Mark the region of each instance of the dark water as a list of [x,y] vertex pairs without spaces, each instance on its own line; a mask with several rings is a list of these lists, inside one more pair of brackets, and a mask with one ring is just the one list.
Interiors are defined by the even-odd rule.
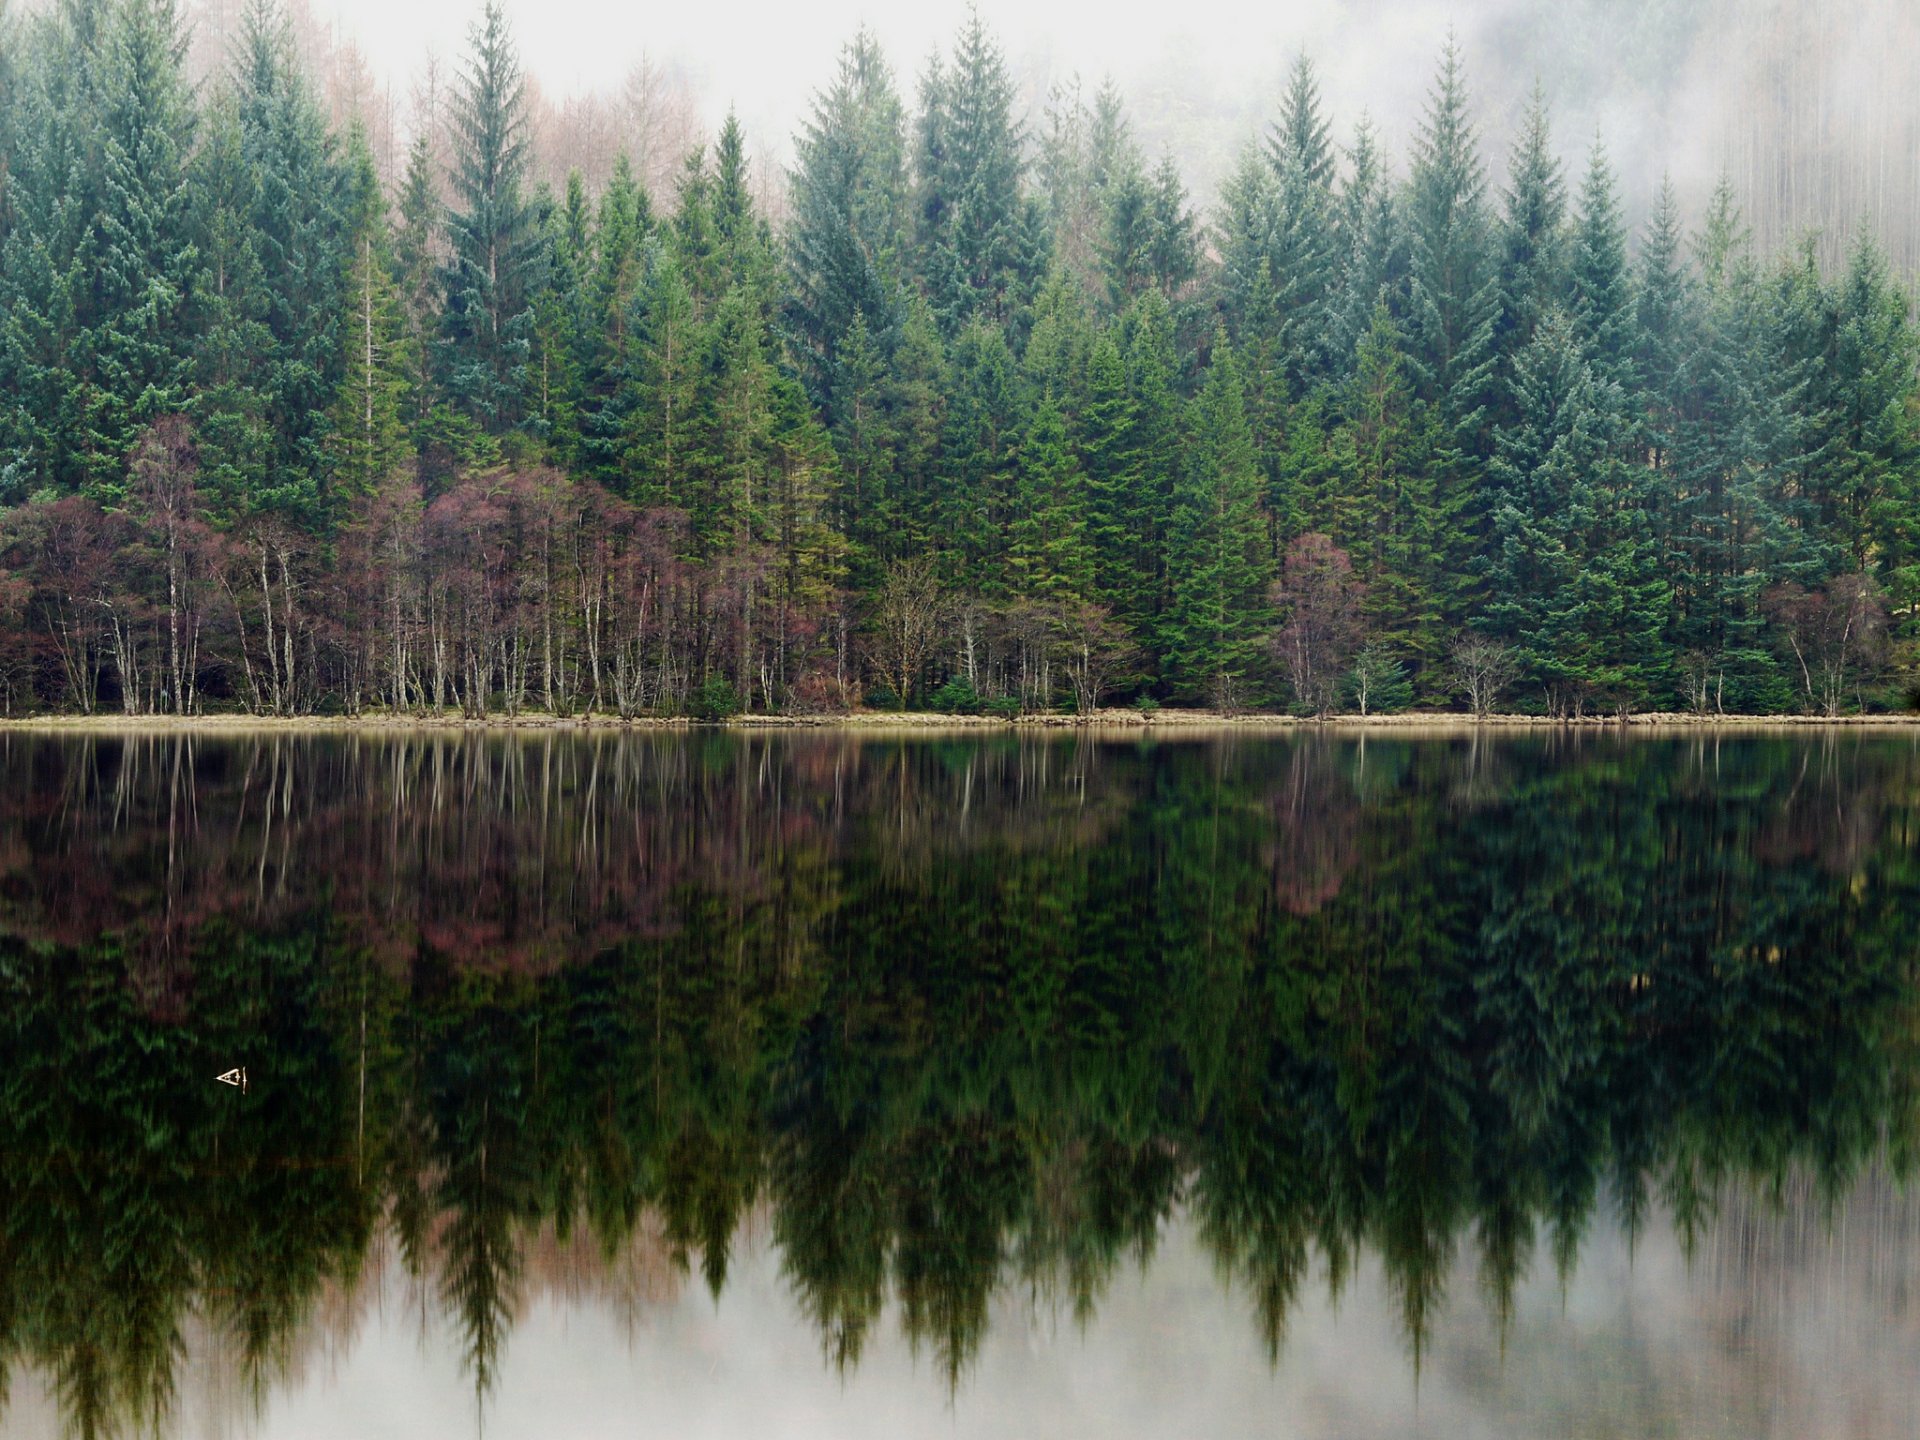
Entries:
[[[30,738],[0,735],[0,1348],[5,1434],[353,1435],[526,1434],[1910,1435],[1920,1428],[1920,1206],[1907,1199],[1920,1091],[1920,749],[1906,735],[1135,740],[801,736]],[[245,1094],[212,1078],[244,1065]]]

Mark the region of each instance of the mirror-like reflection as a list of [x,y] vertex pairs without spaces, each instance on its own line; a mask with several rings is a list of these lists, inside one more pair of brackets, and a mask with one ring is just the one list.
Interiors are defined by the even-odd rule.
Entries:
[[[743,1224],[760,1224],[831,1365],[855,1367],[885,1317],[954,1386],[980,1353],[998,1297],[1025,1292],[1086,1320],[1178,1222],[1222,1272],[1269,1360],[1283,1364],[1291,1319],[1365,1270],[1383,1277],[1413,1372],[1466,1265],[1505,1345],[1517,1292],[1665,1216],[1695,1265],[1728,1266],[1735,1238],[1775,1210],[1828,1218],[1910,1169],[1915,1128],[1920,752],[1899,736],[1101,741],[1082,736],[890,740],[821,735],[30,738],[0,738],[0,1366],[39,1376],[68,1427],[87,1435],[170,1423],[184,1351],[215,1336],[244,1394],[262,1398],[325,1333],[350,1333],[394,1266],[458,1344],[472,1386],[493,1390],[531,1296],[571,1285],[640,1297],[682,1275],[722,1295]],[[249,1069],[245,1095],[211,1080],[233,1064]]]

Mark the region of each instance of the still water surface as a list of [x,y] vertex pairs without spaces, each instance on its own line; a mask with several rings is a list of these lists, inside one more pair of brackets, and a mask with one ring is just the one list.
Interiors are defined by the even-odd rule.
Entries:
[[[1478,739],[694,736],[0,737],[0,1433],[251,1436],[578,1435],[1910,1435],[1920,1430],[1920,1205],[1906,1195],[1920,1110],[1920,749],[1905,735],[1719,736]],[[212,1079],[245,1065],[245,1093]]]

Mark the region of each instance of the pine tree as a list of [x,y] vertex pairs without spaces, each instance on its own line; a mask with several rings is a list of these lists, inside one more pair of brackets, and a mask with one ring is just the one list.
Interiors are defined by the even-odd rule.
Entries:
[[1586,359],[1600,379],[1617,385],[1630,397],[1639,391],[1635,367],[1635,302],[1627,253],[1625,230],[1613,172],[1604,149],[1596,140],[1581,189],[1569,256],[1567,293],[1574,332]]
[[[1498,231],[1499,260],[1497,306],[1491,335],[1501,387],[1511,392],[1512,368],[1518,355],[1530,344],[1545,313],[1560,302],[1567,281],[1564,254],[1565,184],[1560,163],[1553,152],[1545,95],[1537,84],[1510,162],[1510,178]],[[1496,423],[1512,418],[1505,404],[1495,402]]]
[[951,70],[932,66],[922,85],[922,115],[915,154],[916,216],[923,283],[936,315],[949,334],[958,334],[975,316],[1016,335],[1046,269],[1048,238],[1045,216],[1037,200],[1022,193],[1026,170],[1023,128],[1014,115],[1014,86],[1000,50],[975,12],[958,35]]
[[237,107],[223,102],[206,116],[206,136],[193,162],[196,203],[196,241],[202,268],[194,292],[196,367],[193,408],[199,463],[199,488],[217,517],[227,522],[247,514],[266,491],[275,449],[267,387],[273,374],[274,337],[267,321],[268,299],[253,226],[256,174],[246,157]]
[[1277,179],[1278,220],[1271,239],[1267,265],[1282,333],[1277,337],[1290,399],[1300,398],[1335,365],[1328,316],[1338,277],[1338,240],[1333,187],[1334,160],[1328,124],[1322,114],[1318,85],[1311,61],[1302,54],[1293,67],[1280,119],[1268,142],[1268,157]]
[[7,226],[0,267],[0,493],[17,499],[42,489],[76,489],[86,482],[86,440],[81,428],[95,386],[83,345],[104,298],[96,278],[97,221],[105,192],[102,133],[109,56],[105,0],[63,6],[27,18],[5,193]]
[[1395,654],[1416,664],[1427,690],[1435,690],[1444,637],[1440,628],[1438,521],[1430,469],[1431,429],[1416,401],[1400,334],[1384,300],[1376,302],[1369,330],[1359,346],[1347,403],[1348,429],[1353,439],[1357,509],[1354,532],[1368,537],[1356,545],[1368,588],[1362,603],[1372,635]]
[[350,260],[344,250],[343,188],[347,181],[323,116],[295,56],[290,23],[277,0],[250,0],[243,14],[234,67],[234,92],[244,156],[252,177],[251,243],[257,253],[266,305],[265,322],[274,339],[263,388],[274,445],[265,489],[246,498],[250,506],[310,513],[317,500],[328,422],[340,380],[341,343],[337,328],[344,313],[343,284]]
[[841,339],[849,334],[855,314],[862,315],[868,341],[887,354],[896,336],[909,215],[903,109],[876,38],[863,27],[842,51],[835,83],[815,97],[811,113],[797,139],[792,188],[792,217],[786,229],[788,286],[784,319],[809,393],[830,426],[839,420],[833,388]]
[[470,36],[470,56],[453,104],[453,204],[446,218],[449,259],[442,276],[443,306],[438,367],[449,399],[483,427],[496,434],[520,424],[527,415],[534,304],[546,280],[539,213],[524,193],[528,123],[523,78],[499,0],[490,0]]
[[896,439],[890,415],[888,367],[862,312],[856,311],[836,354],[837,373],[832,390],[839,397],[832,437],[838,461],[839,482],[834,493],[833,521],[849,547],[849,582],[857,589],[866,590],[878,582],[884,562],[896,552],[897,530],[904,518],[898,513],[895,462]]
[[1085,601],[1093,590],[1093,556],[1087,540],[1086,505],[1087,482],[1074,457],[1061,413],[1050,394],[1043,394],[1035,406],[1019,448],[1017,487],[1008,553],[1009,578],[1015,595],[1028,600],[1069,604]]
[[410,403],[408,426],[417,433],[438,397],[431,366],[440,323],[444,228],[435,186],[432,145],[428,136],[421,133],[412,142],[397,205],[397,223],[393,237],[394,269],[413,372],[409,376]]
[[1435,452],[1442,551],[1450,593],[1440,598],[1449,619],[1463,619],[1470,606],[1465,580],[1490,531],[1487,506],[1477,481],[1490,450],[1491,405],[1497,399],[1494,336],[1499,291],[1485,201],[1485,178],[1470,117],[1460,53],[1450,38],[1417,135],[1405,201],[1410,260],[1406,332],[1410,365],[1418,394],[1439,419],[1441,447]]
[[592,271],[584,286],[577,364],[581,394],[581,464],[600,483],[625,489],[627,404],[632,398],[631,382],[641,361],[633,324],[636,300],[658,247],[648,244],[654,228],[648,193],[635,182],[627,156],[623,151],[599,200],[591,248]]
[[1349,152],[1350,174],[1337,200],[1338,274],[1328,319],[1332,348],[1342,370],[1349,366],[1363,340],[1373,328],[1374,308],[1384,302],[1395,316],[1404,316],[1410,308],[1407,297],[1408,258],[1395,190],[1385,174],[1385,165],[1372,124],[1364,116],[1356,129],[1355,141]]
[[1137,407],[1129,386],[1125,361],[1116,336],[1110,329],[1096,338],[1087,365],[1087,398],[1082,421],[1082,462],[1087,478],[1087,537],[1092,556],[1093,595],[1136,633],[1153,608],[1153,523],[1140,456],[1135,449]]
[[1171,514],[1168,547],[1172,598],[1161,625],[1164,672],[1179,697],[1233,709],[1253,699],[1272,568],[1268,540],[1259,502],[1259,478],[1242,403],[1241,386],[1231,349],[1223,333],[1216,338],[1211,366],[1192,408],[1187,462],[1180,473]]
[[622,421],[621,492],[641,503],[686,506],[693,501],[687,482],[696,455],[696,388],[705,363],[706,335],[696,316],[693,296],[682,271],[676,247],[656,240],[648,242],[645,278],[632,303],[630,324],[637,361],[628,367],[617,402]]
[[554,205],[543,190],[535,206],[542,214],[545,284],[534,301],[528,396],[529,427],[545,438],[548,452],[564,463],[577,463],[583,454],[582,433],[583,394],[580,360],[582,326],[588,321],[587,278],[592,259],[590,215],[583,177],[578,170],[570,172],[565,200]]
[[1124,505],[1136,537],[1142,562],[1134,611],[1156,623],[1170,604],[1169,540],[1175,491],[1185,458],[1179,385],[1181,369],[1172,310],[1160,294],[1149,290],[1122,316],[1119,341],[1126,367],[1130,415],[1122,449],[1134,484]]
[[191,239],[191,216],[185,164],[191,150],[195,116],[181,67],[186,43],[172,0],[128,0],[112,14],[105,34],[101,118],[103,187],[89,267],[95,321],[74,347],[84,387],[78,439],[85,487],[105,503],[116,503],[125,493],[127,461],[139,431],[155,417],[184,410],[191,392],[192,367],[186,311],[198,256]]
[[935,533],[946,544],[963,574],[981,577],[982,588],[991,592],[1005,587],[1004,563],[1017,478],[1016,459],[1023,428],[1023,400],[1018,367],[1002,330],[981,317],[958,335],[951,353],[951,390],[940,451],[941,482],[931,515]]
[[351,259],[344,296],[346,314],[338,329],[342,339],[341,383],[330,426],[329,455],[335,492],[351,499],[371,495],[401,464],[408,450],[404,425],[409,377],[413,370],[403,309],[395,278],[385,201],[363,131],[356,125],[349,141],[350,180],[346,216],[346,238]]

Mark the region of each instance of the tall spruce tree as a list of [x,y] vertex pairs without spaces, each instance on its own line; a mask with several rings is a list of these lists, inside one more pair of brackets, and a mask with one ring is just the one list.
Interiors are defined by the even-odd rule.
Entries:
[[407,452],[404,424],[409,376],[414,369],[409,353],[410,340],[395,274],[386,203],[363,129],[355,125],[348,146],[349,179],[345,206],[346,243],[350,260],[345,285],[343,321],[337,326],[342,352],[339,368],[342,376],[329,429],[330,478],[336,494],[349,499],[368,496],[402,464]]
[[950,66],[931,65],[922,83],[922,112],[915,151],[917,237],[924,289],[946,332],[956,334],[977,316],[1020,339],[1028,308],[1047,269],[1048,229],[1039,199],[1025,193],[1024,129],[1014,112],[1015,88],[1001,51],[976,11],[970,15],[957,37]]
[[191,411],[196,430],[200,489],[219,521],[230,521],[248,513],[265,493],[276,447],[269,396],[276,345],[268,320],[269,299],[254,228],[256,173],[247,157],[237,108],[229,98],[215,104],[205,118],[203,141],[193,161],[197,245],[202,268],[193,294],[196,341],[195,393]]
[[1089,599],[1094,587],[1094,564],[1087,534],[1087,481],[1074,456],[1063,417],[1051,394],[1043,393],[1035,404],[1021,440],[1007,561],[1012,591],[1023,599],[1070,604]]
[[1543,316],[1562,299],[1566,281],[1563,226],[1566,214],[1565,182],[1560,161],[1554,154],[1546,98],[1537,84],[1513,149],[1497,236],[1499,253],[1498,288],[1493,340],[1504,378],[1511,376],[1513,359],[1530,344]]
[[1263,633],[1268,626],[1267,592],[1272,570],[1269,542],[1260,504],[1260,480],[1244,410],[1238,367],[1223,333],[1218,336],[1201,392],[1192,404],[1186,464],[1180,470],[1171,512],[1168,542],[1171,601],[1160,628],[1165,671],[1176,697],[1229,709],[1250,703],[1255,696]]
[[449,256],[442,275],[443,305],[438,366],[447,397],[482,426],[498,434],[526,419],[535,301],[545,282],[545,257],[538,211],[526,193],[528,126],[523,75],[499,0],[488,0],[481,19],[469,34],[470,53],[452,104],[452,204],[445,218]]
[[1328,123],[1323,115],[1318,84],[1310,58],[1302,54],[1293,66],[1279,121],[1267,141],[1267,153],[1276,178],[1277,220],[1270,241],[1268,268],[1279,325],[1278,354],[1286,370],[1289,398],[1298,398],[1330,372],[1336,362],[1328,316],[1337,280],[1338,237],[1333,186],[1334,156]]
[[344,191],[349,180],[296,54],[289,19],[278,0],[248,0],[233,60],[233,89],[244,156],[251,175],[251,242],[258,258],[267,327],[274,339],[262,388],[274,444],[265,488],[245,498],[249,506],[307,512],[317,503],[330,412],[339,386],[341,350],[337,328],[343,314],[346,269]]
[[105,503],[117,503],[126,493],[128,459],[139,431],[155,417],[184,410],[191,394],[192,372],[188,303],[197,262],[186,170],[196,122],[189,88],[182,70],[186,40],[173,0],[126,0],[110,14],[103,34],[100,102],[101,196],[86,260],[92,322],[73,348],[80,385],[77,444],[84,486]]
[[792,215],[786,230],[788,285],[784,307],[786,327],[809,394],[830,426],[840,419],[834,395],[840,345],[859,313],[869,342],[884,355],[890,352],[899,322],[899,290],[907,254],[910,201],[907,185],[904,112],[876,38],[864,26],[842,52],[834,83],[815,97],[810,115],[798,136],[791,192]]
[[1471,606],[1467,577],[1488,533],[1488,508],[1478,480],[1491,447],[1492,405],[1497,398],[1494,328],[1499,299],[1498,275],[1485,199],[1485,177],[1469,109],[1462,58],[1450,37],[1417,134],[1405,201],[1409,257],[1407,336],[1408,357],[1418,393],[1440,422],[1439,447],[1435,453],[1444,573],[1452,579],[1442,607],[1453,621],[1464,619]]

